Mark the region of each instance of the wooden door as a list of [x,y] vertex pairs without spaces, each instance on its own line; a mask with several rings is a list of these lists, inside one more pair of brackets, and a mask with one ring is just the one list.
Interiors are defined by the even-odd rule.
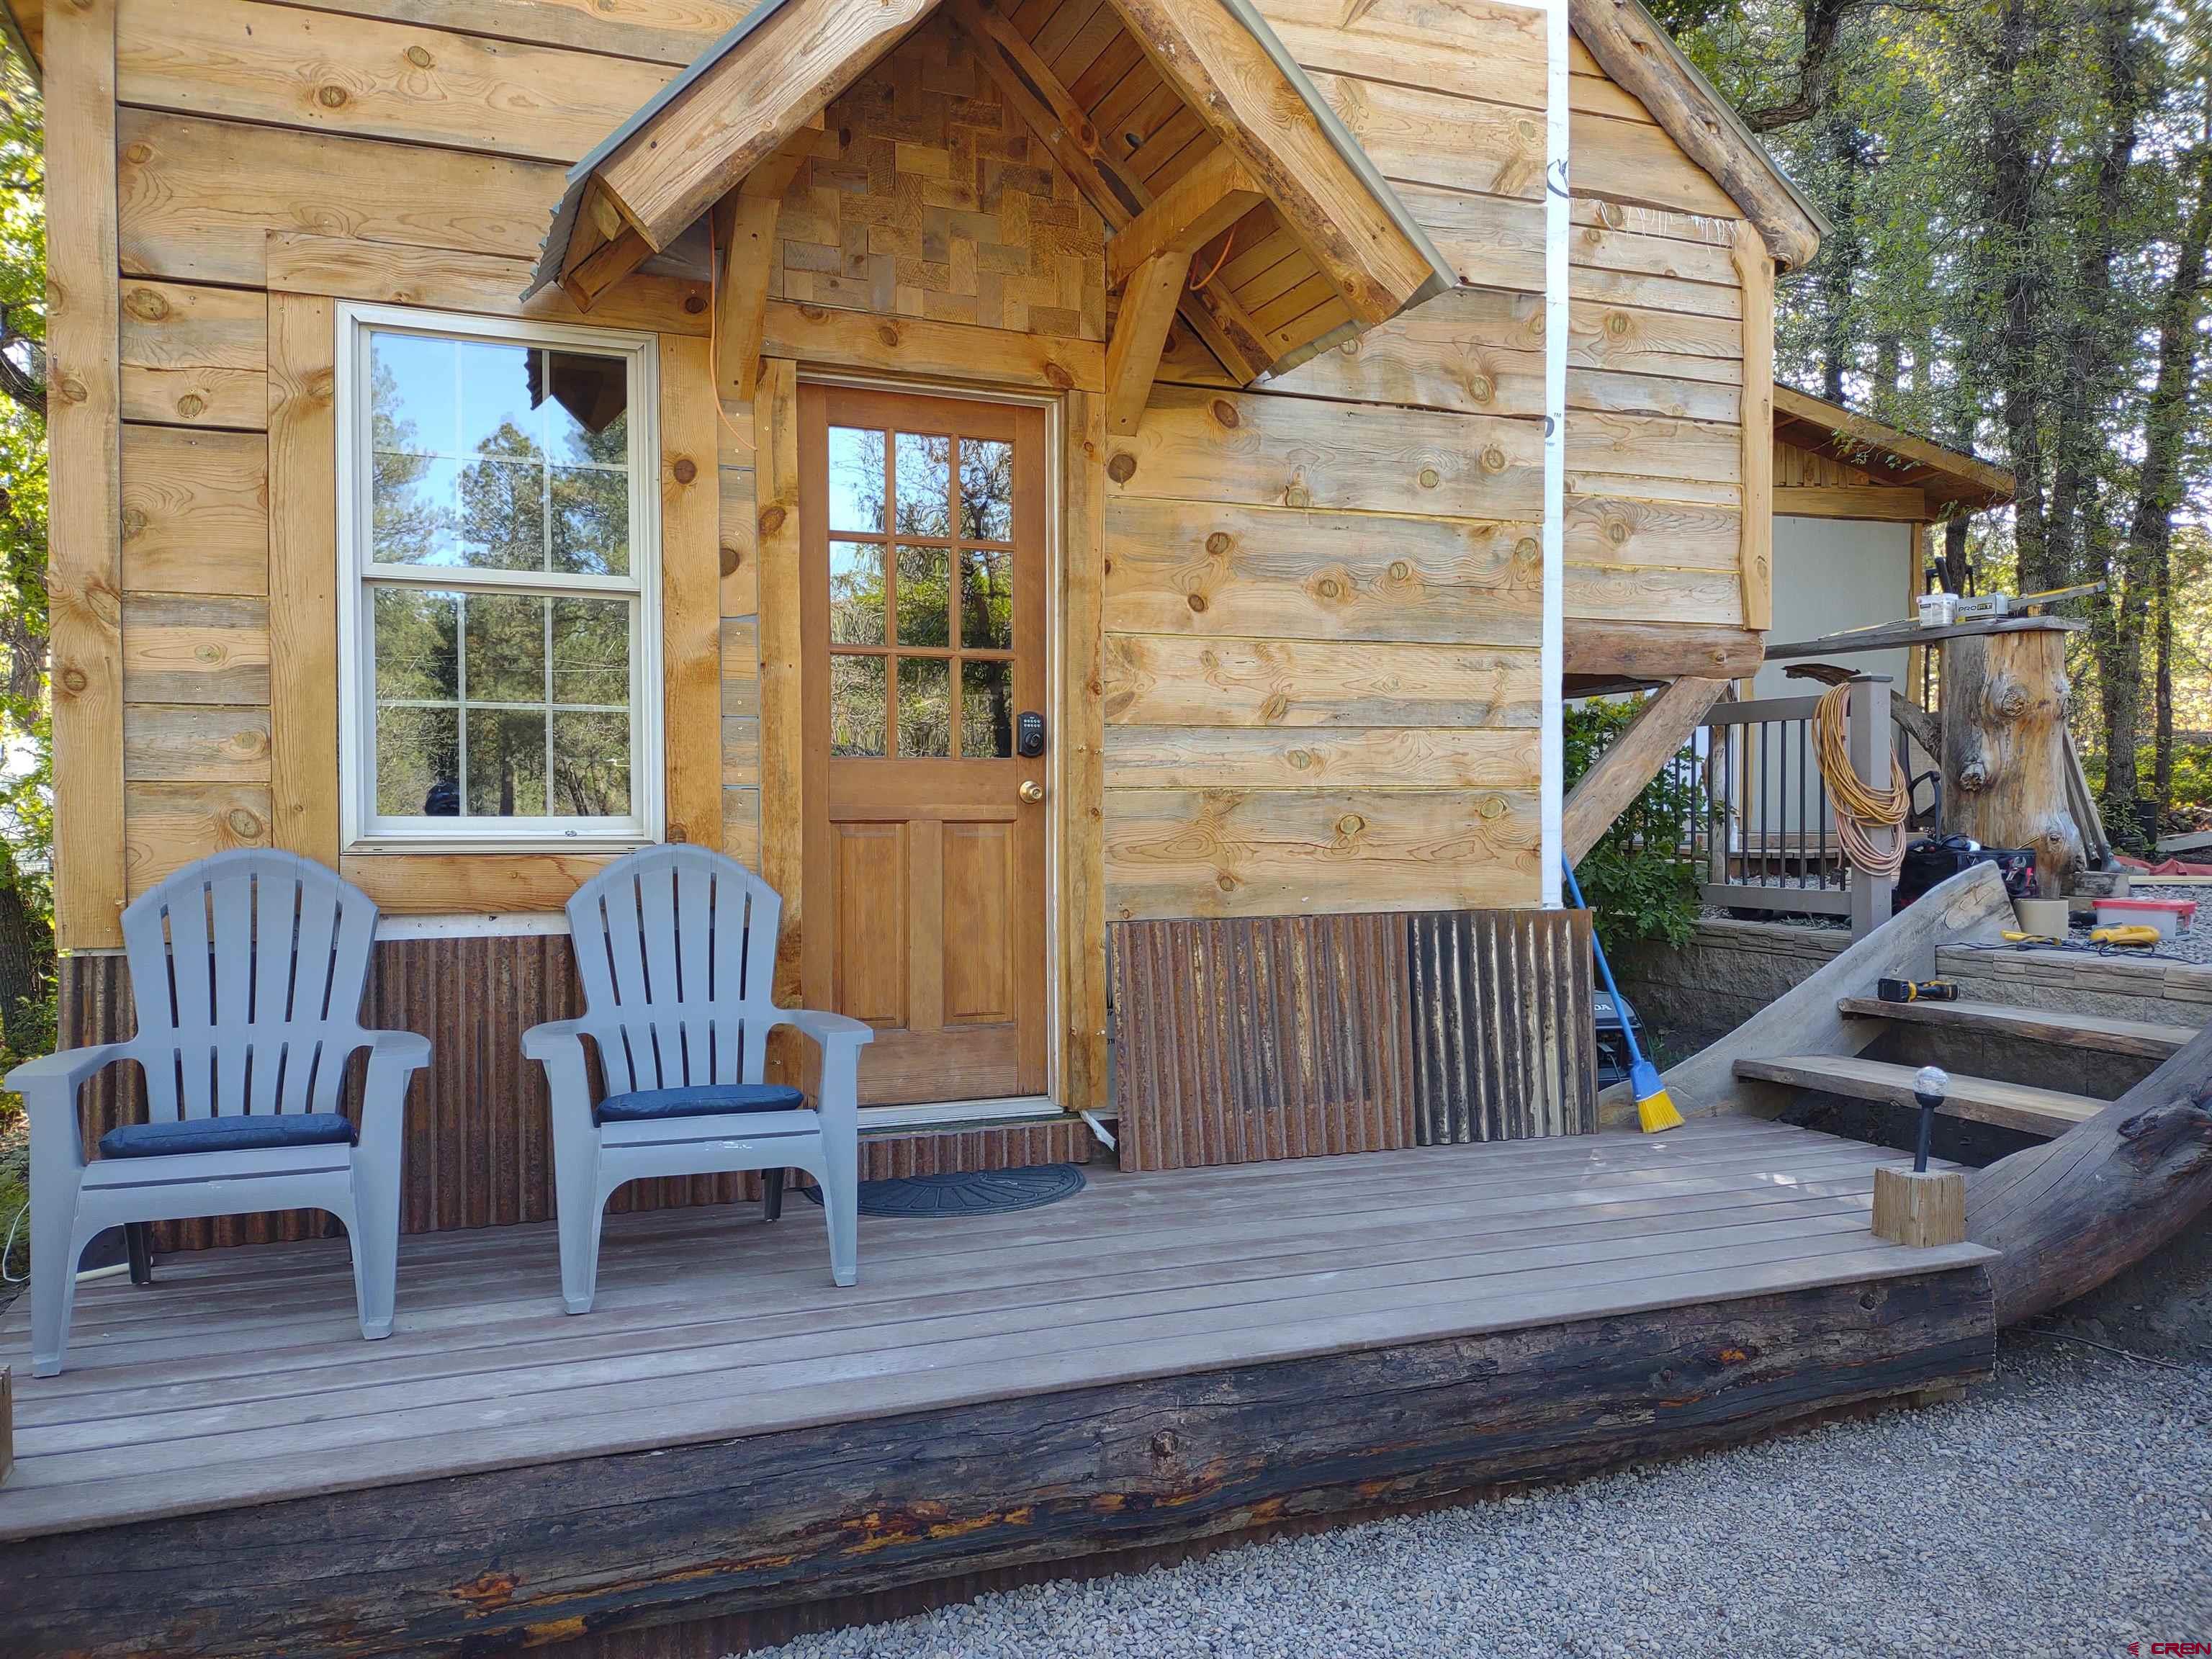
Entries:
[[[801,389],[800,428],[806,830],[802,972],[807,1002],[866,1020],[878,1034],[861,1056],[862,1103],[994,1098],[1044,1091],[1047,1042],[1045,782],[1048,774],[1045,426],[1040,409],[811,385]],[[1036,715],[1036,753],[1021,754],[1024,710]]]

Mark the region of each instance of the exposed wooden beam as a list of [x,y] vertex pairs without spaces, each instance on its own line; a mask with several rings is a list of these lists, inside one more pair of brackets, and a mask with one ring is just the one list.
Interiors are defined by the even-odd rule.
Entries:
[[1774,266],[1759,230],[1750,221],[1738,222],[1730,254],[1741,284],[1743,367],[1741,445],[1741,584],[1745,626],[1762,632],[1772,626],[1773,414],[1776,389],[1773,383]]
[[1629,726],[1618,735],[1578,781],[1565,803],[1561,843],[1569,863],[1578,863],[1663,766],[1678,753],[1729,684],[1726,680],[1686,677],[1674,680],[1647,702]]
[[782,199],[801,167],[817,148],[813,129],[802,128],[743,180],[726,202],[726,242],[718,274],[717,354],[714,370],[721,397],[749,403],[754,397],[765,335],[768,300],[778,246],[777,228]]
[[1773,389],[1775,418],[1791,441],[1808,448],[1821,448],[1848,460],[1856,453],[1873,452],[1888,463],[1906,462],[1907,466],[1886,465],[1881,470],[1885,485],[1928,485],[1936,478],[1962,488],[1966,496],[1985,496],[1995,501],[2010,500],[2016,483],[2009,471],[1788,386],[1777,384]]
[[1765,658],[1761,637],[1757,632],[1730,627],[1595,620],[1569,616],[1565,627],[1564,674],[1650,681],[1669,680],[1689,675],[1714,678],[1739,678],[1754,672]]
[[1242,162],[1225,148],[1218,148],[1109,240],[1106,249],[1108,291],[1120,291],[1146,264],[1165,252],[1194,252],[1230,228],[1267,198]]
[[1772,514],[1789,516],[1913,523],[1930,521],[1931,514],[1926,493],[1917,489],[1868,485],[1842,486],[1778,486],[1771,489]]
[[635,229],[626,228],[618,238],[594,244],[590,252],[578,257],[574,245],[557,282],[580,309],[588,311],[599,297],[642,264],[655,251]]
[[632,135],[599,169],[599,177],[633,226],[654,251],[664,248],[935,9],[936,0],[880,0],[858,6],[847,0],[788,0],[776,13],[708,67],[644,128]]
[[1314,112],[1291,90],[1263,43],[1218,0],[1108,0],[1161,73],[1267,192],[1283,222],[1361,322],[1375,325],[1396,313],[1435,274],[1426,252],[1404,232],[1324,131]]
[[1128,282],[1109,348],[1106,362],[1109,429],[1116,434],[1133,433],[1139,424],[1171,323],[1176,317],[1193,256],[1189,248],[1173,248],[1153,254]]

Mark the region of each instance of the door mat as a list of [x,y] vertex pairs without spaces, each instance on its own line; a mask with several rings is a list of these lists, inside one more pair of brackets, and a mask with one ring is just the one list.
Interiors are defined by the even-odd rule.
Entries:
[[[965,1216],[1024,1210],[1051,1204],[1081,1191],[1087,1183],[1080,1165],[1063,1163],[992,1171],[945,1173],[861,1182],[859,1188],[860,1212],[871,1217],[921,1218]],[[799,1190],[811,1202],[821,1204],[820,1190],[811,1182]]]

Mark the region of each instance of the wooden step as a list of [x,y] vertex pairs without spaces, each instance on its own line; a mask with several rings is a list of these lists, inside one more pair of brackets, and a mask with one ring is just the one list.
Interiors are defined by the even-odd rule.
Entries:
[[1848,997],[1838,1000],[1838,1011],[1844,1014],[1950,1029],[1970,1030],[2158,1060],[2169,1057],[2197,1034],[2193,1029],[2181,1026],[2065,1011],[2039,1010],[1980,1001],[1888,1003],[1872,997]]
[[[1954,1073],[1942,1114],[2053,1138],[2100,1112],[2108,1103],[2062,1092]],[[1848,1097],[1916,1107],[1913,1084],[1917,1067],[1846,1056],[1816,1054],[1735,1060],[1734,1074]]]

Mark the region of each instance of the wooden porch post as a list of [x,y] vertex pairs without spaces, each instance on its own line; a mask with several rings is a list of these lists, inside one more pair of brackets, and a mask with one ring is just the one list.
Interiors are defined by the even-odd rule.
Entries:
[[[1853,766],[1861,781],[1875,790],[1887,790],[1893,780],[1891,719],[1891,682],[1887,676],[1863,676],[1851,682],[1847,740]],[[1854,867],[1850,873],[1853,938],[1862,938],[1890,918],[1893,879],[1887,876],[1876,877]],[[1885,852],[1893,848],[1902,828],[1869,828],[1869,837]]]

